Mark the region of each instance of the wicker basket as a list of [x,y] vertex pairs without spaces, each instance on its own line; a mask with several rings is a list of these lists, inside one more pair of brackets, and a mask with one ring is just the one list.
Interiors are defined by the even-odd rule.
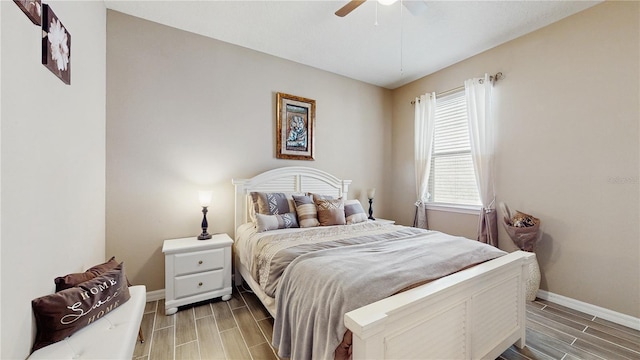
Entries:
[[[500,203],[501,207],[505,214],[502,223],[507,233],[517,247],[524,251],[535,252],[540,232],[540,219],[528,214],[517,211],[513,217],[512,217],[508,207],[504,203]],[[514,224],[521,225],[519,226],[514,226]]]

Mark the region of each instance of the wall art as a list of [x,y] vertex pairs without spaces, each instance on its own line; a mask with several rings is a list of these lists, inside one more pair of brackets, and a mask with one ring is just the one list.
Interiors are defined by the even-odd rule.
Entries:
[[45,66],[65,83],[70,85],[71,73],[71,36],[67,30],[55,14],[47,4],[42,4],[42,28],[43,32],[42,45],[42,64]]
[[315,110],[315,100],[282,93],[277,93],[277,113],[276,117],[277,137],[276,141],[277,147],[276,157],[284,159],[314,160]]
[[13,0],[18,6],[27,16],[34,24],[40,26],[41,24],[41,0]]

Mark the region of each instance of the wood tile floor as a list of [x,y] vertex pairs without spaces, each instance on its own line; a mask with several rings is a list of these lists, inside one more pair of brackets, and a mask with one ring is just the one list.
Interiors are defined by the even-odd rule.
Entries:
[[[147,302],[142,324],[146,342],[135,346],[134,359],[148,360],[217,359],[278,359],[270,344],[273,320],[253,294],[240,289],[234,292],[232,299],[227,302],[216,300],[183,309],[171,316],[164,315],[164,300]],[[502,354],[499,359],[511,360],[542,359],[640,359],[640,332],[552,303],[539,299],[527,305],[527,347],[520,349],[513,346]]]

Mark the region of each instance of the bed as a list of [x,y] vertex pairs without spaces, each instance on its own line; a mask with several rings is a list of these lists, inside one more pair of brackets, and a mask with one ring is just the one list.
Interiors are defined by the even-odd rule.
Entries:
[[[533,259],[533,254],[518,251],[488,260],[418,286],[393,294],[338,315],[344,326],[352,334],[351,355],[353,359],[432,358],[444,359],[495,358],[514,343],[521,348],[525,345],[525,283],[528,272],[528,265]],[[278,301],[274,297],[274,290],[263,287],[252,265],[243,239],[251,227],[249,194],[253,192],[312,193],[348,199],[350,180],[342,180],[323,171],[307,167],[286,167],[267,171],[249,179],[234,179],[235,191],[235,241],[234,248],[235,278],[236,285],[245,281],[275,319],[276,327],[287,330],[283,319],[289,319],[288,307],[297,303],[298,298],[288,298],[288,282],[279,283]],[[358,226],[380,234],[404,232],[407,238],[413,236],[411,228],[367,222]],[[285,269],[283,278],[296,277],[292,266]],[[280,336],[274,332],[274,342]]]

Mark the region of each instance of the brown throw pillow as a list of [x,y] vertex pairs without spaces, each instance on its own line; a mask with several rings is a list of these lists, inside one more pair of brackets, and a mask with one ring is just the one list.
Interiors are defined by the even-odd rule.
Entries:
[[130,295],[125,276],[124,264],[122,263],[114,268],[90,280],[71,288],[32,300],[32,307],[36,322],[37,331],[32,351],[59,341],[71,335],[86,326],[98,320],[130,299]]
[[320,226],[339,225],[344,225],[346,224],[344,208],[344,201],[341,199],[328,200],[326,199],[315,199],[314,197],[314,202],[316,205]]
[[111,259],[104,263],[96,265],[82,273],[74,273],[70,274],[60,277],[55,278],[54,281],[56,285],[56,292],[77,286],[77,285],[94,278],[108,271],[113,269],[119,265],[114,256]]

